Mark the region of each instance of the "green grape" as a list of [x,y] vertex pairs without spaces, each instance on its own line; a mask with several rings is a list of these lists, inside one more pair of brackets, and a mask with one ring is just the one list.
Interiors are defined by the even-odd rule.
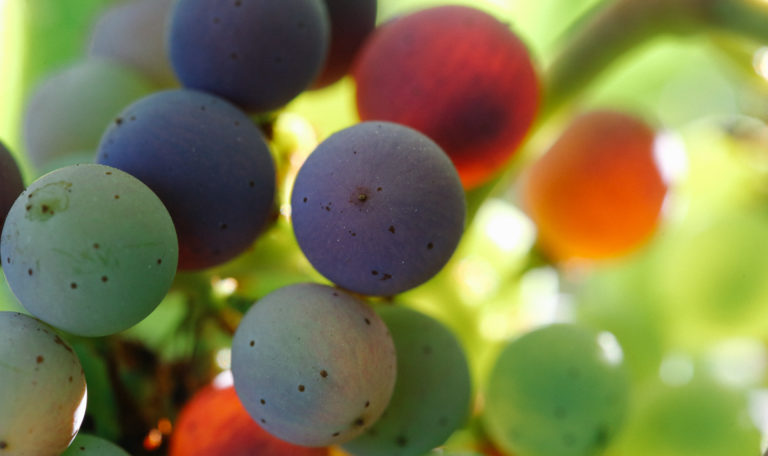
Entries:
[[634,401],[639,405],[616,447],[616,454],[626,456],[754,456],[759,454],[760,442],[760,432],[750,421],[747,405],[744,395],[704,379],[696,378],[683,386],[669,386],[658,382],[640,391]]
[[165,296],[175,275],[178,256],[178,246],[175,231],[169,214],[157,196],[140,181],[126,173],[103,165],[87,164],[61,168],[38,179],[17,199],[8,215],[3,231],[0,251],[7,280],[14,294],[29,312],[49,324],[75,334],[89,336],[102,336],[126,329],[146,317]]
[[58,456],[70,443],[79,429],[84,414],[87,393],[84,374],[79,360],[70,346],[60,338],[52,328],[29,316],[14,312],[0,312],[0,456]]
[[509,343],[502,351],[490,375],[485,397],[484,421],[491,439],[502,449],[520,456],[577,456],[598,454],[616,433],[626,413],[628,390],[627,376],[619,360],[601,347],[597,334],[576,325],[556,324],[535,330]]
[[344,445],[346,451],[359,456],[418,456],[443,443],[457,429],[462,426],[468,416],[471,396],[469,369],[463,350],[456,338],[444,325],[430,317],[410,309],[392,306],[379,308],[377,312],[389,329],[394,342],[397,358],[397,377],[392,398],[382,416],[362,435]]
[[60,456],[131,456],[125,451],[113,443],[97,436],[87,434],[79,433],[66,451]]

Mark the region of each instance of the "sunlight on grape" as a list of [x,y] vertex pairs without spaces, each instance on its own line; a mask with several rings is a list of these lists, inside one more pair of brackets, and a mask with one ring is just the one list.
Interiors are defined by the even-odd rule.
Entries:
[[495,245],[499,249],[506,254],[521,254],[528,251],[534,243],[536,234],[533,222],[523,213],[513,205],[500,199],[489,199],[478,212],[475,223],[484,228],[484,233]]
[[531,326],[541,326],[557,322],[567,322],[573,319],[572,301],[567,297],[559,292],[559,279],[556,269],[549,267],[529,270],[520,280],[520,290],[522,305],[520,318],[527,322]]
[[234,278],[220,278],[214,276],[211,280],[211,284],[214,292],[217,296],[222,297],[230,296],[236,291],[238,287],[238,281]]
[[749,393],[748,401],[749,413],[754,425],[762,432],[761,451],[766,451],[768,448],[768,389],[758,389]]
[[597,342],[601,350],[601,355],[606,362],[611,365],[620,365],[624,357],[622,348],[614,335],[609,332],[605,331],[598,334],[597,338]]
[[672,386],[681,386],[690,382],[694,375],[694,366],[692,361],[688,356],[680,354],[669,354],[662,362],[659,371],[659,378],[666,384]]
[[215,388],[220,389],[224,389],[230,387],[234,385],[233,375],[231,370],[225,370],[219,374],[215,377],[212,383]]
[[481,258],[475,257],[469,257],[461,260],[453,270],[454,277],[459,285],[459,291],[465,299],[468,304],[475,306],[480,305],[484,299],[490,296],[498,288],[499,280],[497,272],[488,262]]
[[286,219],[290,219],[292,212],[291,205],[287,203],[285,203],[280,205],[280,210],[279,208],[280,215],[286,218]]
[[216,364],[222,369],[226,370],[230,369],[231,365],[231,349],[225,348],[220,350],[216,353],[215,358]]
[[80,427],[84,418],[87,406],[88,395],[87,386],[84,391],[83,396],[78,406],[75,411],[73,418],[73,431],[72,429],[73,436],[73,440]]
[[666,184],[673,184],[684,178],[687,174],[688,170],[688,162],[686,152],[685,144],[681,136],[671,131],[662,131],[655,136],[653,151],[654,159]]
[[758,75],[767,80],[768,80],[768,47],[760,47],[755,53],[753,57],[753,66]]
[[766,362],[768,355],[766,348],[758,339],[732,339],[717,344],[708,352],[706,360],[708,368],[714,377],[727,385],[735,387],[746,387],[758,385],[766,372]]

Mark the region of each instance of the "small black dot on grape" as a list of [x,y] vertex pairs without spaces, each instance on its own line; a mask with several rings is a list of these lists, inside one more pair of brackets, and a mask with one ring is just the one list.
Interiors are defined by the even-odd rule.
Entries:
[[388,229],[388,231],[392,233],[393,235],[395,232],[395,227],[392,225],[390,225]]
[[118,195],[114,195],[114,199],[118,199],[121,197]]
[[108,281],[108,277],[106,276],[102,276],[101,279],[102,282],[106,283]]
[[123,119],[119,117],[115,119],[115,124],[119,126],[123,123]]
[[355,154],[356,156],[357,152],[356,150],[355,150],[353,150],[353,154]]
[[76,289],[77,288],[77,284],[74,282],[73,281],[70,285],[71,290],[72,289]]
[[370,401],[366,401],[365,406],[363,407],[368,408],[370,405]]
[[432,250],[434,246],[432,242],[429,242],[427,245],[427,249]]
[[251,188],[255,187],[255,181],[251,180],[250,182],[249,180],[249,187],[251,187]]
[[44,360],[44,357],[42,355],[38,355],[36,359],[37,364],[41,364]]
[[260,422],[264,424],[266,424],[266,420],[264,419],[260,419]]
[[400,447],[405,447],[407,444],[407,440],[405,436],[400,435],[400,436],[397,437],[395,443]]
[[44,204],[41,207],[41,209],[43,213],[47,213],[50,209],[50,207]]
[[340,435],[340,432],[336,432],[331,435],[334,437],[336,437]]
[[[106,173],[105,171],[105,175],[112,175],[112,172],[111,171],[107,171]],[[105,157],[106,159],[106,155],[105,153]]]
[[354,422],[353,424],[358,427],[362,427],[365,423],[365,421],[363,417],[358,417]]
[[328,372],[325,370],[321,370],[320,373],[321,377],[326,378],[328,377]]
[[300,392],[304,392],[305,390],[305,386],[303,385],[299,385],[298,387],[298,391]]
[[264,399],[262,399],[264,398],[260,399],[260,403],[263,405],[267,404],[266,403]]
[[304,203],[306,203],[308,199],[306,198],[308,197],[304,197],[303,200]]
[[219,227],[222,230],[228,229],[226,228],[228,227],[226,223],[221,223]]
[[371,323],[369,319],[368,318],[364,318],[365,323],[368,325],[372,324]]
[[0,441],[0,449],[4,449],[8,448],[8,446],[7,442],[3,441]]
[[376,275],[378,275],[378,271],[374,270],[371,270],[371,274],[375,276]]
[[249,344],[252,348],[255,344],[255,341],[253,340],[251,340]]
[[158,265],[162,263],[162,259],[157,259],[157,263]]
[[99,249],[100,245],[98,243],[94,243],[93,246],[94,249]]
[[377,187],[377,191],[380,191],[378,192],[382,191],[382,187]]
[[30,269],[28,269],[28,275],[31,276],[33,275],[33,271],[30,267]]

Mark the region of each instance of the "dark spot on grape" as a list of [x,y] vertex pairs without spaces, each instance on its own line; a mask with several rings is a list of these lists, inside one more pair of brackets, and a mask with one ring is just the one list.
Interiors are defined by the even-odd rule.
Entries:
[[[105,175],[112,175],[112,172],[111,171],[107,171],[106,173],[105,171]],[[106,155],[105,153],[105,157],[106,159]]]
[[353,154],[356,155],[357,153],[357,151],[355,150],[353,150]]
[[41,206],[41,210],[43,213],[47,213],[50,209],[50,207],[48,205],[44,204]]
[[157,263],[158,265],[162,263],[162,259],[157,259]]
[[253,340],[251,340],[249,345],[252,347],[255,345],[255,341]]
[[392,233],[393,235],[395,232],[395,227],[392,225],[390,225],[388,229],[388,231]]
[[366,408],[368,408],[370,405],[370,401],[366,401],[365,405],[363,406]]
[[31,276],[33,275],[33,271],[30,267],[30,269],[28,269],[28,275]]
[[358,195],[358,200],[362,202],[366,201],[368,197],[367,196],[366,194],[362,193]]
[[260,399],[260,403],[263,405],[265,405],[265,403],[266,403],[264,399],[262,399],[264,398]]
[[371,270],[371,274],[375,276],[379,274],[377,270]]
[[119,117],[115,119],[115,124],[119,126],[123,123],[123,119]]
[[240,2],[242,1],[239,0],[235,1],[234,5],[237,7],[240,7],[242,3]]
[[118,195],[114,195],[114,199],[118,199],[121,197]]
[[320,373],[321,377],[326,378],[327,378],[328,374],[329,373],[325,370],[321,370]]
[[235,60],[239,59],[238,58],[238,54],[234,52],[232,53],[230,53],[230,59]]
[[219,227],[222,230],[228,229],[226,228],[228,227],[226,223],[221,223]]
[[36,359],[37,364],[41,364],[44,360],[44,357],[42,355],[38,355]]
[[25,206],[26,211],[28,211],[33,207],[31,206],[33,205],[29,204]]
[[99,249],[100,245],[98,243],[94,243],[93,246],[94,249]]
[[249,180],[249,187],[251,187],[251,188],[255,187],[255,181],[251,180],[250,182]]
[[369,319],[368,318],[364,318],[365,323],[368,325],[372,324],[371,323]]
[[379,192],[382,191],[382,187],[377,187],[377,191]]
[[108,277],[106,276],[102,276],[101,279],[102,282],[106,283],[108,281]]
[[71,384],[73,381],[73,377],[71,376],[69,376],[68,380]]
[[433,249],[434,246],[432,242],[429,242],[427,245],[427,249],[429,250]]
[[260,419],[260,422],[264,424],[266,424],[266,420],[264,419]]
[[8,443],[4,441],[0,441],[0,449],[7,449],[8,447]]
[[350,231],[347,232],[353,237],[357,236],[356,235],[356,233],[350,230]]
[[381,278],[381,279],[379,280],[384,281],[388,280],[392,278],[392,275],[387,273],[384,273]]
[[432,350],[431,346],[427,345],[423,347],[423,353],[426,355],[430,355],[432,352]]
[[303,385],[299,385],[298,387],[298,391],[300,392],[304,392],[305,390],[305,386]]
[[63,346],[65,349],[71,353],[73,353],[72,349],[57,335],[55,335],[54,338],[54,342],[59,345]]
[[336,432],[331,435],[334,437],[336,437],[340,435],[340,432]]
[[85,446],[80,446],[80,450],[83,451],[85,451],[86,447],[85,449]]
[[72,289],[76,289],[77,288],[77,284],[74,282],[73,281],[70,285],[71,290]]
[[359,417],[354,421],[353,425],[357,427],[360,427],[364,426],[365,422],[364,418],[363,417]]
[[303,200],[304,203],[308,202],[307,201],[307,197],[304,197]]
[[405,447],[407,444],[407,440],[405,436],[401,435],[396,438],[395,443],[400,447]]

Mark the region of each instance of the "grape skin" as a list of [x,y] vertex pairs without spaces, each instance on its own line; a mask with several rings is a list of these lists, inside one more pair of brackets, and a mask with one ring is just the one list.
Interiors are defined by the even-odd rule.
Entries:
[[193,90],[179,89],[155,93],[138,101],[125,109],[106,131],[99,147],[97,159],[99,163],[115,167],[136,176],[156,193],[167,207],[173,219],[179,238],[179,269],[203,269],[223,263],[237,256],[250,246],[266,224],[272,207],[275,190],[275,170],[269,150],[260,131],[244,113],[228,102],[218,97]]
[[0,229],[4,222],[5,218],[13,203],[19,195],[24,189],[23,180],[18,167],[13,157],[10,152],[2,142],[0,142]]
[[598,454],[615,434],[626,414],[629,390],[628,378],[622,364],[607,360],[598,344],[596,334],[582,327],[568,324],[554,324],[532,331],[511,342],[503,349],[491,371],[485,394],[486,407],[483,417],[489,436],[501,449],[517,454],[544,456],[577,456]]
[[89,56],[113,59],[118,60],[136,69],[159,86],[178,86],[177,81],[169,60],[166,43],[166,24],[169,19],[173,0],[134,0],[116,4],[104,12],[97,21],[93,29],[90,42]]
[[387,122],[364,122],[336,133],[318,146],[298,172],[291,198],[293,228],[301,250],[320,273],[341,287],[366,295],[391,295],[410,289],[428,280],[444,266],[454,251],[463,232],[466,209],[464,195],[458,176],[451,162],[439,147],[425,136],[407,127]]
[[81,433],[79,433],[69,447],[61,456],[130,456],[126,451],[113,443],[98,436]]
[[124,330],[146,317],[159,303],[168,291],[175,275],[178,255],[177,240],[170,215],[155,194],[137,179],[119,170],[101,165],[90,164],[71,166],[54,171],[33,182],[12,206],[2,233],[1,253],[8,284],[22,305],[32,314],[51,325],[78,335],[101,336]]
[[382,417],[362,435],[344,445],[344,449],[353,455],[366,456],[419,456],[440,445],[457,429],[463,425],[468,417],[471,398],[470,375],[466,357],[456,337],[440,322],[416,311],[402,307],[387,306],[377,309],[378,314],[390,330],[395,346],[397,357],[397,378],[392,398]]
[[53,159],[87,150],[95,150],[104,130],[120,111],[132,102],[150,93],[153,89],[152,85],[133,69],[113,61],[101,59],[92,59],[76,63],[47,78],[35,89],[26,108],[23,123],[23,136],[27,156],[36,167],[43,167]]
[[341,291],[320,284],[297,284],[281,288],[258,301],[246,313],[235,334],[232,346],[232,369],[235,387],[243,405],[253,418],[268,432],[279,438],[295,444],[309,446],[325,446],[350,440],[365,431],[381,414],[391,398],[396,376],[396,362],[394,345],[385,324],[364,302]]
[[318,74],[327,54],[330,29],[326,10],[320,0],[264,0],[259,2],[235,0],[213,2],[209,0],[179,0],[173,9],[169,32],[169,50],[172,65],[179,79],[185,87],[211,92],[229,100],[249,112],[265,112],[282,106],[307,88]]
[[86,397],[86,383],[80,362],[69,345],[60,338],[52,328],[29,316],[14,312],[0,312],[0,405],[0,453],[4,456],[58,456],[65,450],[74,437],[82,421]]

